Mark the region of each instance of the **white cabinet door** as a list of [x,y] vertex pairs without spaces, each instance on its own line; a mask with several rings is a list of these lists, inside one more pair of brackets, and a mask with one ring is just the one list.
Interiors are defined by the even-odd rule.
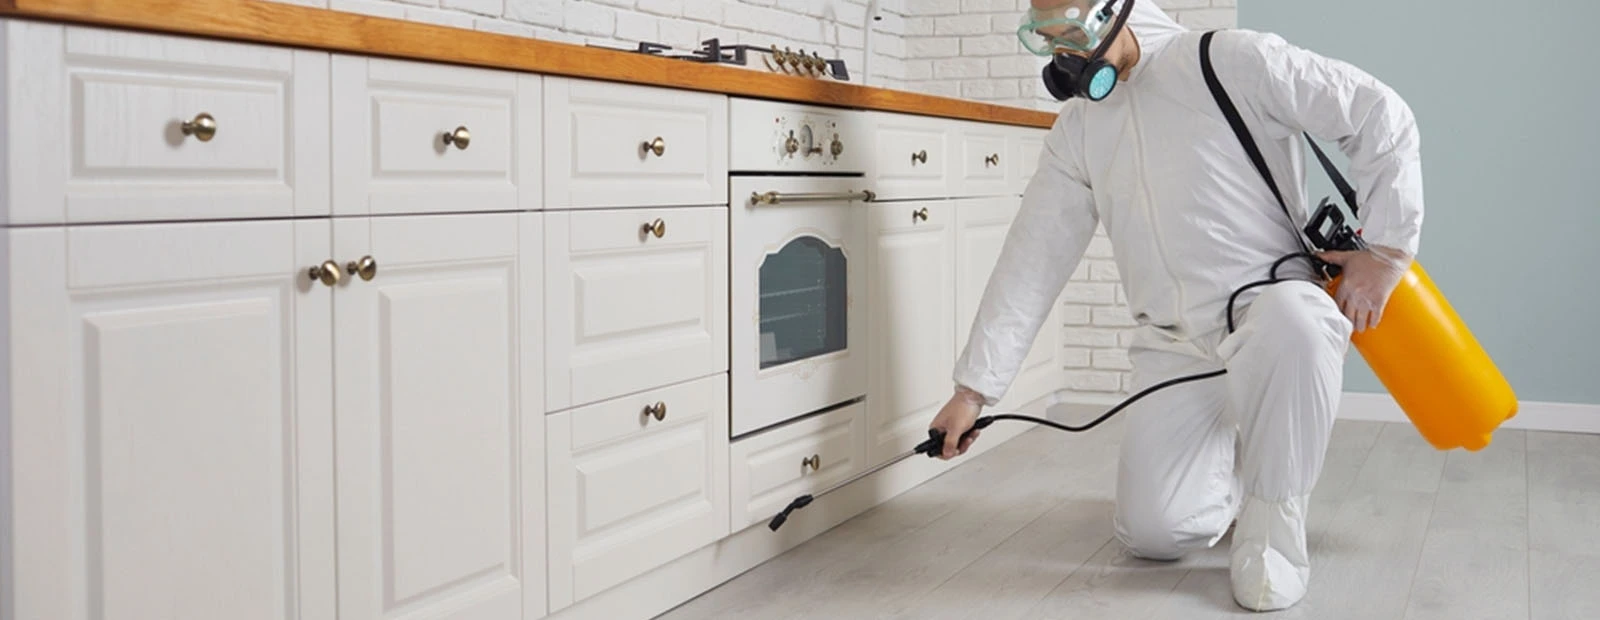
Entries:
[[[956,353],[960,353],[969,338],[982,298],[1020,205],[1017,197],[958,200],[956,218],[956,314],[955,333]],[[1050,314],[1045,320],[1005,397],[997,404],[996,409],[1005,410],[1022,406],[1056,390],[1061,375],[1057,370],[1056,358],[1061,330],[1059,326],[1059,304],[1052,304]]]
[[547,409],[556,411],[728,370],[728,228],[727,207],[588,211],[548,213],[546,223],[546,259],[548,370]]
[[558,77],[546,78],[545,177],[548,208],[568,208],[699,205],[727,204],[728,197],[728,98],[722,95],[673,89]]
[[[538,617],[544,613],[544,427],[539,339],[541,232],[538,213],[347,218],[335,223],[335,253],[348,270],[335,299],[340,617],[345,620],[370,620],[413,617],[502,620]],[[377,267],[362,273],[365,258]]]
[[865,469],[866,458],[865,405],[860,402],[735,441],[731,448],[731,525],[734,532],[758,523],[766,523],[798,496],[819,491],[841,482]]
[[332,144],[334,213],[339,214],[376,214],[504,211],[537,209],[541,199],[541,87],[540,76],[484,69],[342,55],[334,55],[332,66],[333,120]]
[[950,201],[934,201],[876,205],[872,208],[869,250],[869,373],[868,424],[870,458],[874,463],[910,449],[927,437],[927,425],[952,393],[954,301],[954,206]]
[[999,125],[967,122],[960,125],[960,146],[958,150],[959,161],[956,172],[958,186],[955,196],[992,196],[1010,193],[1012,180],[1008,171],[1016,166],[1008,151],[1008,127]]
[[953,163],[957,122],[952,120],[880,112],[870,114],[875,156],[868,161],[868,180],[880,200],[944,198],[950,196],[955,184],[951,182],[951,176],[957,168]]
[[1008,141],[1008,147],[1013,165],[1009,167],[1012,193],[1022,194],[1036,172],[1043,152],[1046,130],[1033,128],[1022,128],[1013,131]]
[[329,211],[329,58],[315,51],[107,29],[7,20],[4,27],[5,105],[7,175],[0,175],[0,189],[11,224],[224,219],[327,215]]
[[558,610],[637,576],[726,536],[729,532],[728,475],[728,375],[719,375],[548,416],[550,584],[551,611]]
[[333,440],[330,328],[332,289],[308,279],[307,268],[329,259],[329,223],[270,221],[8,230],[10,277],[10,427],[0,448],[10,465],[9,541],[14,569],[10,617],[61,620],[156,618],[172,620],[335,618]]

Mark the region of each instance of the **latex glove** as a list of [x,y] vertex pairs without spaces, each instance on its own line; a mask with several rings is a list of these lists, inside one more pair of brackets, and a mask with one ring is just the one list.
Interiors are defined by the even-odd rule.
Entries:
[[1351,321],[1357,333],[1377,326],[1390,296],[1412,263],[1412,257],[1404,250],[1374,245],[1362,250],[1321,252],[1318,257],[1341,268],[1340,282],[1334,296],[1343,314]]
[[981,431],[975,431],[963,441],[961,436],[974,426],[979,413],[985,402],[983,396],[968,388],[958,386],[956,392],[930,423],[929,428],[941,430],[945,433],[945,444],[939,458],[945,460],[964,454],[977,439]]

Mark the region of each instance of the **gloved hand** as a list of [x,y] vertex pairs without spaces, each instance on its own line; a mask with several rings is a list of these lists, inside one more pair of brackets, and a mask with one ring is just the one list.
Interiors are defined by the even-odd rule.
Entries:
[[979,413],[985,402],[982,396],[969,388],[958,386],[956,392],[931,422],[929,429],[937,429],[945,432],[945,444],[939,459],[946,460],[964,454],[977,439],[982,431],[974,431],[962,441],[962,435],[974,426]]
[[1381,246],[1372,245],[1363,250],[1321,252],[1318,257],[1341,268],[1340,282],[1335,293],[1335,299],[1344,315],[1351,321],[1357,333],[1377,326],[1390,296],[1412,263],[1412,256],[1402,250]]

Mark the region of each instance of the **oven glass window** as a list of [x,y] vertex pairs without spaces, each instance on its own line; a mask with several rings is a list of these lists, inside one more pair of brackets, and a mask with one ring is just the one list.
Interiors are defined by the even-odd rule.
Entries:
[[759,270],[760,367],[764,369],[843,350],[846,346],[847,307],[846,258],[841,250],[813,237],[805,236],[791,241],[776,253],[767,255]]

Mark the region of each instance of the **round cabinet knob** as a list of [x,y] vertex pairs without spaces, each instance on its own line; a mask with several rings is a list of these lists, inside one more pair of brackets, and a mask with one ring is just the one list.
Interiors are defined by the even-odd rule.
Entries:
[[913,212],[913,221],[927,221],[930,215],[929,209],[926,207],[925,207]]
[[816,471],[820,469],[821,461],[819,455],[814,454],[809,457],[802,460],[803,467],[809,467],[812,471]]
[[844,145],[837,134],[834,134],[831,146],[831,153],[836,158],[842,155],[844,149]]
[[347,263],[346,268],[347,272],[352,275],[358,275],[363,281],[371,281],[375,276],[377,267],[375,259],[370,256],[365,256],[357,261],[351,261]]
[[645,406],[644,413],[647,418],[652,417],[658,421],[662,421],[666,418],[667,408],[664,402],[658,402],[653,405]]
[[662,219],[657,219],[642,226],[643,234],[648,235],[653,235],[658,238],[662,238],[665,234],[666,230],[666,225]]
[[922,150],[911,155],[914,162],[926,163],[928,156],[926,150]]
[[464,126],[459,126],[455,130],[444,132],[442,139],[446,146],[453,145],[462,150],[466,149],[470,143],[471,139],[470,131]]
[[643,149],[648,152],[652,152],[657,156],[663,156],[666,149],[666,145],[664,139],[658,136],[651,140],[642,144]]
[[319,265],[309,268],[308,273],[309,278],[313,281],[319,281],[325,285],[331,287],[339,283],[342,278],[342,274],[337,264],[333,260],[328,260]]
[[183,122],[181,126],[182,133],[185,135],[192,135],[202,142],[208,142],[213,138],[217,130],[217,126],[214,118],[207,113],[201,113],[192,120]]

